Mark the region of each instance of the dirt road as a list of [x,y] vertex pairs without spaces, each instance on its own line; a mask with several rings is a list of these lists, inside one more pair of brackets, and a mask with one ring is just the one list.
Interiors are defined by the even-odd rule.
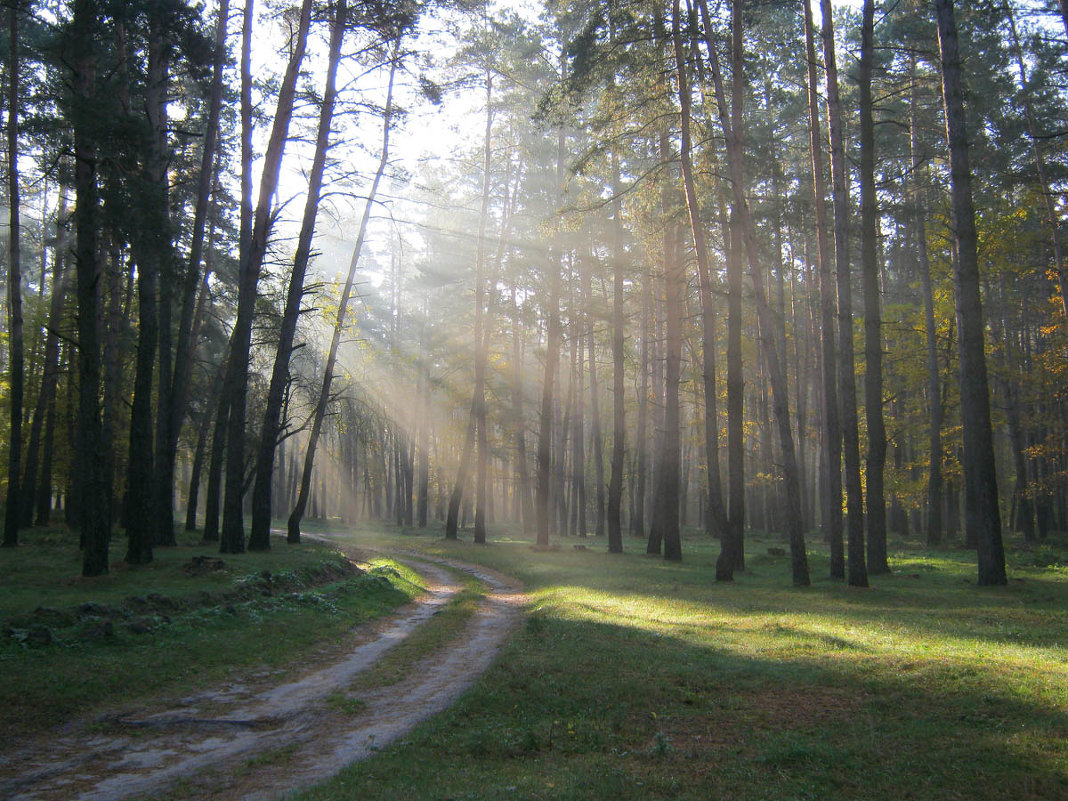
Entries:
[[[112,801],[153,798],[228,801],[239,799],[275,799],[323,780],[403,736],[421,722],[451,705],[488,667],[518,621],[524,598],[508,580],[476,566],[406,554],[393,556],[419,572],[429,582],[427,595],[392,616],[355,632],[353,644],[342,659],[279,684],[252,683],[214,688],[154,709],[144,709],[112,721],[107,734],[92,733],[92,726],[82,725],[77,732],[26,747],[0,765],[0,798],[21,801]],[[327,699],[346,693],[354,680],[445,605],[461,588],[448,567],[473,574],[484,586],[486,597],[462,634],[409,669],[401,683],[361,693],[356,711],[339,709]]]

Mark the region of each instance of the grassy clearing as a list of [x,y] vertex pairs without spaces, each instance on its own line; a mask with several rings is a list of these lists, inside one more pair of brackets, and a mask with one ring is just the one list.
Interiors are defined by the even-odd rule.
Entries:
[[0,551],[0,707],[0,742],[13,742],[89,711],[99,714],[120,705],[134,708],[159,696],[180,694],[224,680],[248,680],[325,658],[344,645],[346,633],[357,624],[387,613],[424,591],[417,574],[389,559],[376,559],[356,572],[334,548],[309,542],[295,548],[279,543],[271,552],[225,556],[223,569],[192,575],[182,569],[196,556],[215,555],[212,548],[187,540],[175,548],[157,549],[154,564],[136,569],[114,564],[110,575],[90,580],[80,578],[76,538],[65,530],[26,531],[19,549]]
[[405,741],[300,797],[307,801],[394,799],[936,799],[1068,799],[1068,576],[1062,547],[1015,554],[1009,587],[977,589],[971,554],[900,549],[893,556],[894,575],[874,578],[872,590],[856,590],[826,579],[827,558],[812,554],[813,588],[791,589],[787,557],[767,554],[771,541],[751,539],[748,569],[733,586],[712,583],[716,544],[687,540],[682,565],[640,555],[641,544],[631,541],[624,557],[609,556],[595,539],[585,541],[592,550],[534,553],[526,542],[502,539],[487,547],[442,541],[439,536],[383,535],[364,530],[353,537],[482,563],[523,579],[533,598],[527,622],[501,658],[459,705],[425,725]]

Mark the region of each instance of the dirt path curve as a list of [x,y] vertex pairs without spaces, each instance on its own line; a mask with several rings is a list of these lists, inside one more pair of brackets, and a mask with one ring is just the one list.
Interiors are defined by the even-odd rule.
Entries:
[[[481,567],[408,553],[391,555],[419,572],[428,581],[428,592],[416,603],[373,625],[355,630],[355,643],[343,658],[287,682],[267,687],[229,685],[185,698],[165,709],[144,710],[119,718],[119,734],[94,734],[85,730],[31,746],[0,762],[0,798],[15,801],[112,801],[134,798],[271,801],[323,780],[403,736],[421,722],[450,706],[488,667],[518,621],[524,598],[510,580]],[[356,714],[346,714],[327,703],[327,696],[348,690],[350,682],[444,606],[461,587],[446,567],[467,571],[483,583],[487,595],[463,634],[411,667],[401,683],[358,694],[363,704]],[[330,537],[322,537],[354,556],[365,552]]]

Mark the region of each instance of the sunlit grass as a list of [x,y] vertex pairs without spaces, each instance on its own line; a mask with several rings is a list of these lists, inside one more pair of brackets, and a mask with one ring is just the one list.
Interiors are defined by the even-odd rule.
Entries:
[[650,799],[939,799],[1068,798],[1068,576],[1059,568],[1014,565],[1008,588],[976,588],[971,553],[898,550],[892,576],[872,577],[873,588],[860,591],[826,579],[826,556],[812,554],[814,586],[800,591],[790,586],[788,561],[766,553],[771,540],[750,539],[749,569],[733,584],[713,583],[716,544],[688,539],[683,565],[641,555],[642,543],[628,541],[629,554],[611,557],[594,537],[581,542],[590,550],[575,551],[568,540],[558,552],[536,553],[518,538],[484,547],[442,541],[438,533],[422,537],[361,531],[352,537],[481,562],[523,579],[531,596],[527,622],[499,661],[458,706],[422,727],[416,735],[303,796],[307,799]]

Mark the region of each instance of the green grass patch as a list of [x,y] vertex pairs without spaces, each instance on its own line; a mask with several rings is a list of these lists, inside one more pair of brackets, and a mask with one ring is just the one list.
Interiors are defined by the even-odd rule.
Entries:
[[[781,542],[750,537],[748,568],[733,585],[713,583],[717,544],[689,538],[682,565],[643,555],[644,543],[628,540],[625,556],[607,555],[602,541],[562,542],[559,552],[537,553],[519,538],[499,538],[487,547],[397,532],[377,535],[377,543],[479,562],[522,579],[532,597],[527,620],[498,661],[457,706],[422,726],[405,740],[300,797],[308,801],[411,799],[813,799],[1064,799],[1068,791],[1068,574],[1045,553],[1013,560],[1009,587],[977,588],[973,554],[948,550],[925,552],[901,543],[892,555],[893,575],[872,577],[873,587],[862,591],[828,579],[828,558],[817,549],[811,555],[813,587],[792,589],[787,556],[767,553]],[[360,542],[375,536],[371,530],[359,530]]]
[[110,575],[86,581],[78,576],[77,535],[67,531],[25,531],[19,548],[0,553],[0,705],[5,711],[0,720],[0,741],[11,742],[90,711],[95,714],[150,703],[162,695],[176,695],[226,680],[255,680],[272,671],[284,679],[286,669],[329,657],[345,645],[347,633],[358,624],[387,613],[423,592],[420,578],[405,566],[386,559],[376,560],[357,571],[334,548],[308,541],[295,548],[278,541],[270,552],[223,556],[224,566],[207,572],[189,571],[193,557],[214,554],[210,547],[187,540],[175,548],[157,549],[154,563],[136,569],[114,564]]

